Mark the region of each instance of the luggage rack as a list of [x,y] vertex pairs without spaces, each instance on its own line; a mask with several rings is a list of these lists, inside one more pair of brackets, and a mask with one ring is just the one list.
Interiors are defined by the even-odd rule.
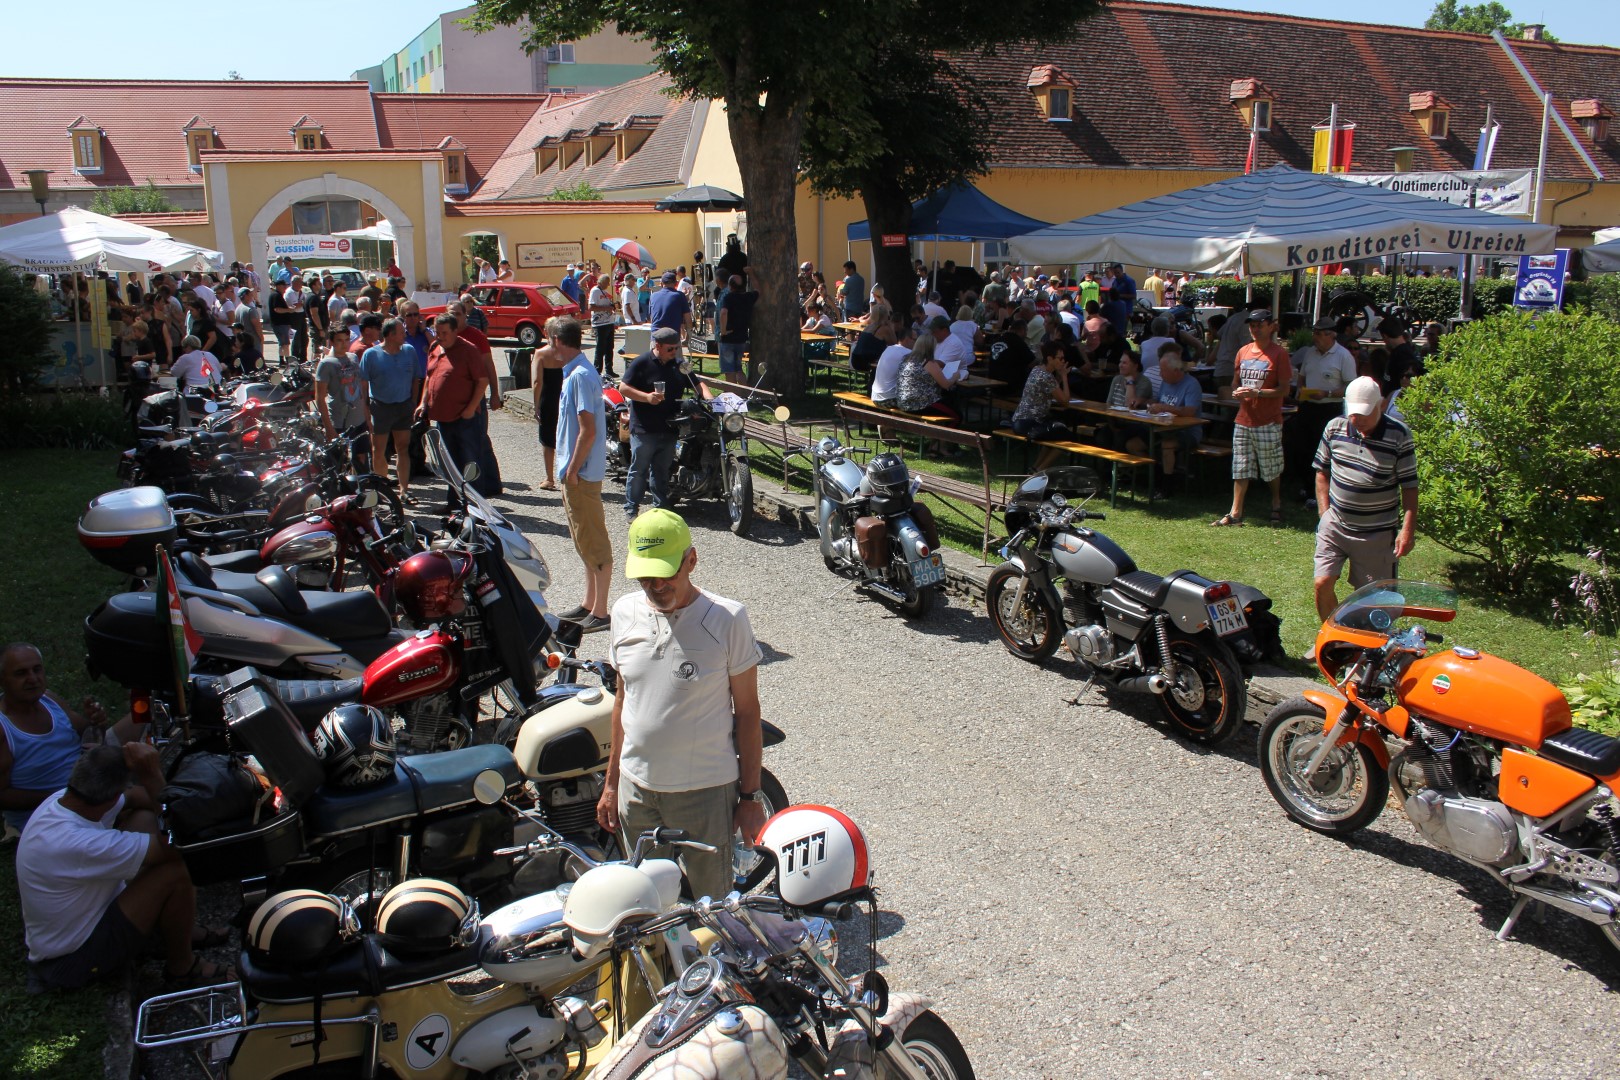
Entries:
[[[133,1041],[138,1049],[147,1051],[206,1043],[207,1058],[216,1064],[230,1057],[240,1036],[251,1031],[293,1028],[312,1032],[313,1022],[309,1019],[252,1023],[247,1022],[248,1009],[240,982],[230,982],[151,997],[139,1006]],[[375,1029],[380,1025],[380,1015],[374,1006],[359,1016],[328,1019],[321,1022],[327,1027],[351,1024],[363,1024]],[[213,1075],[201,1052],[206,1048],[198,1047],[198,1062]]]

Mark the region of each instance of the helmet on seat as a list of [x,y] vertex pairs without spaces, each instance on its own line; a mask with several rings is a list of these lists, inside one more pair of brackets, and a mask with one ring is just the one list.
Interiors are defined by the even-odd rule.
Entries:
[[765,848],[778,863],[777,887],[782,900],[796,907],[812,908],[867,888],[870,883],[868,848],[861,830],[850,818],[832,807],[810,804],[792,805],[769,818],[761,832],[755,846]]
[[583,953],[590,953],[608,942],[617,928],[628,919],[657,915],[662,909],[662,898],[656,881],[642,869],[623,863],[606,863],[587,870],[573,885],[564,903],[563,921],[575,934],[576,947]]
[[328,782],[344,788],[358,788],[372,785],[393,776],[397,753],[395,734],[390,720],[381,710],[369,705],[355,703],[335,707],[323,717],[311,735],[314,747],[324,766]]
[[376,926],[378,932],[388,938],[390,947],[402,951],[430,951],[465,945],[476,939],[481,915],[477,906],[459,887],[446,882],[428,878],[408,879],[395,886],[384,895],[377,909]]
[[465,608],[462,585],[472,566],[471,558],[456,559],[443,551],[426,551],[411,556],[400,565],[394,580],[395,594],[406,615],[417,624],[435,621],[460,612]]
[[275,894],[262,903],[249,920],[246,937],[248,947],[270,960],[285,965],[296,965],[309,963],[360,932],[359,922],[349,905],[338,898],[310,889],[292,889]]
[[908,469],[899,455],[891,452],[875,455],[869,462],[866,469],[866,478],[872,493],[882,496],[893,496],[908,493],[910,477]]

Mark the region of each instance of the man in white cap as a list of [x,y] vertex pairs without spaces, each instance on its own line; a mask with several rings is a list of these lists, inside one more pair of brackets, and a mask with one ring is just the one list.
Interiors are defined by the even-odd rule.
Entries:
[[1343,416],[1334,418],[1326,425],[1313,462],[1319,518],[1315,556],[1315,597],[1319,617],[1325,620],[1337,607],[1336,584],[1348,560],[1351,586],[1358,588],[1370,582],[1397,576],[1399,558],[1409,553],[1414,544],[1418,494],[1418,480],[1413,439],[1407,426],[1384,413],[1382,389],[1374,378],[1362,376],[1353,380],[1345,390]]

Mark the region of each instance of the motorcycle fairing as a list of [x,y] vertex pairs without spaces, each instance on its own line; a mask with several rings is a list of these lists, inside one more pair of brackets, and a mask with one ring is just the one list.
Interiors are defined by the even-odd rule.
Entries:
[[1596,786],[1596,781],[1591,777],[1544,757],[1529,754],[1507,746],[1502,752],[1498,796],[1503,803],[1512,809],[1538,819],[1550,817]]
[[[1319,688],[1302,690],[1302,696],[1325,711],[1324,735],[1330,734],[1343,718],[1348,700],[1335,691]],[[1367,746],[1373,753],[1380,766],[1387,768],[1390,758],[1387,746],[1377,732],[1363,727],[1357,727],[1353,733],[1353,738]],[[1348,742],[1352,736],[1347,735],[1339,737]]]

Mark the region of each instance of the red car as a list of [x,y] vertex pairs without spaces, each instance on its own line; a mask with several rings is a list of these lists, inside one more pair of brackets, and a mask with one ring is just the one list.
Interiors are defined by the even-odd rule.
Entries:
[[[552,316],[577,316],[580,308],[554,285],[546,283],[518,282],[476,284],[469,291],[474,301],[487,317],[489,324],[486,336],[490,338],[515,338],[525,347],[535,347],[541,343],[543,325]],[[445,310],[445,305],[422,308],[424,318],[431,319]]]

